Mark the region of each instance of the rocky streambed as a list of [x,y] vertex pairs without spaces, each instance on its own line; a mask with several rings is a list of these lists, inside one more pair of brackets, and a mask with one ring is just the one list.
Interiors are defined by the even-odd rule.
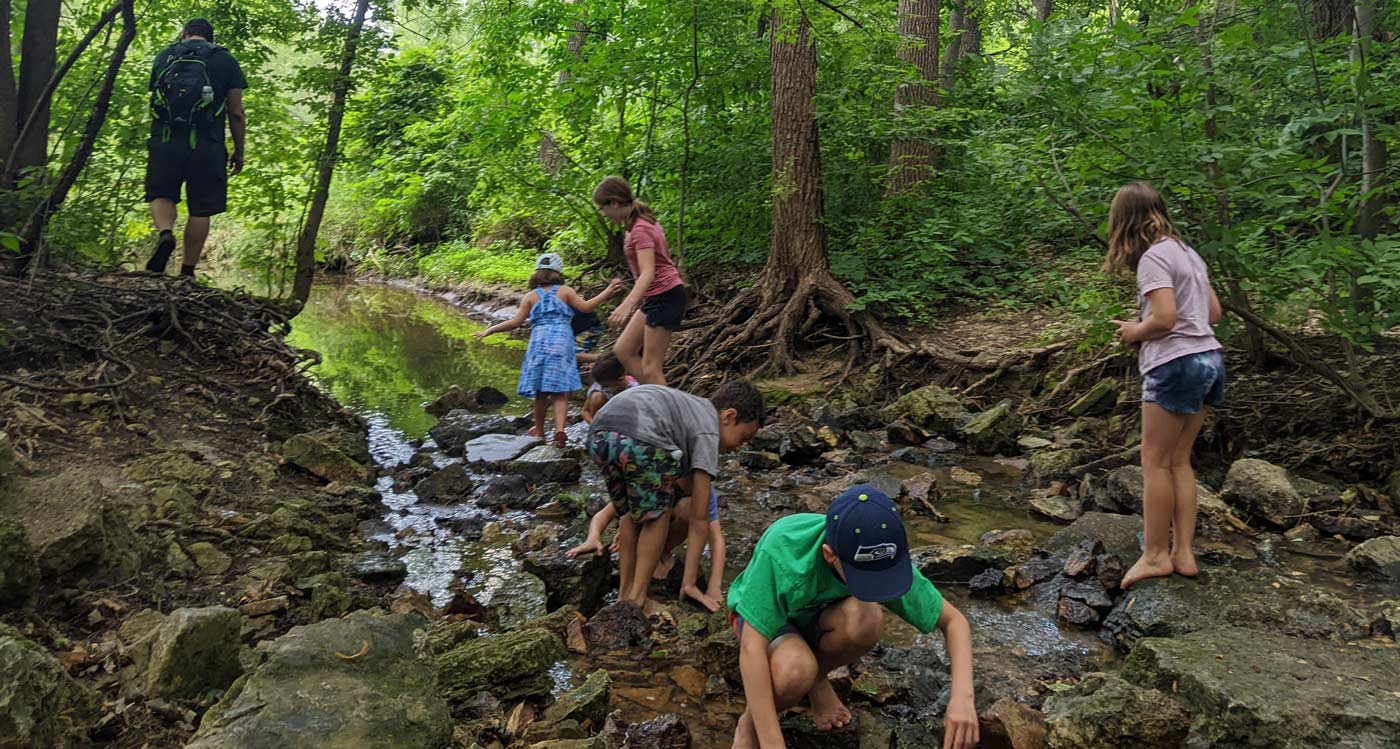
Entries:
[[[95,434],[72,448],[34,447],[32,429],[0,451],[0,661],[9,677],[0,687],[0,746],[384,747],[726,747],[742,704],[735,640],[724,618],[675,601],[678,573],[654,586],[667,608],[656,618],[611,602],[616,572],[609,557],[566,558],[604,494],[572,431],[570,447],[558,451],[526,436],[517,406],[475,388],[451,390],[428,407],[438,417],[428,434],[400,428],[369,407],[364,419],[305,414],[295,424],[258,422],[270,399],[252,391],[210,400],[181,364],[165,363],[167,380],[132,398],[137,421],[104,402],[48,407],[43,416],[72,434]],[[830,496],[856,482],[876,482],[905,508],[919,568],[968,614],[974,628],[977,698],[987,747],[1399,747],[1400,540],[1385,488],[1331,485],[1249,457],[1203,471],[1199,578],[1150,580],[1124,594],[1116,585],[1139,549],[1141,477],[1131,458],[1131,424],[1109,415],[1103,394],[1078,414],[1026,419],[1010,401],[983,407],[933,385],[891,401],[856,392],[831,401],[769,386],[778,419],[743,452],[727,457],[719,487],[731,577],[742,567],[763,527],[788,512],[823,511]],[[821,734],[798,712],[784,720],[793,747],[938,747],[949,676],[941,642],[891,620],[885,643],[834,680],[858,718],[845,732]]]

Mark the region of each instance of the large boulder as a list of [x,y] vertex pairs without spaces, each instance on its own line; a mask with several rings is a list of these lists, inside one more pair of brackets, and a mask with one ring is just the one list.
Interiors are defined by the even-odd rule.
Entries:
[[978,414],[961,426],[958,432],[974,451],[984,454],[994,454],[1015,448],[1021,427],[1021,421],[1010,400],[1003,400],[988,410]]
[[1046,701],[1044,709],[1049,726],[1048,749],[1179,749],[1184,745],[1192,720],[1182,706],[1160,691],[1138,687],[1110,674],[1093,672],[1069,690],[1052,694]]
[[1255,517],[1259,518],[1274,526],[1286,528],[1294,525],[1299,517],[1307,513],[1307,498],[1295,487],[1288,470],[1263,460],[1246,458],[1235,461],[1229,469],[1222,491],[1222,498],[1228,503]]
[[487,434],[467,442],[463,447],[463,459],[467,464],[492,463],[514,460],[542,442],[539,437],[498,434]]
[[516,430],[511,419],[498,415],[478,415],[459,409],[448,412],[439,423],[430,429],[429,434],[439,448],[450,455],[461,455],[466,444],[472,440],[487,434],[514,434]]
[[452,742],[452,722],[448,707],[440,695],[432,665],[415,657],[414,634],[426,624],[422,617],[356,611],[343,618],[295,628],[268,645],[262,664],[238,681],[205,716],[187,749],[281,749],[285,747],[391,747],[407,749],[442,749]]
[[328,482],[339,482],[352,485],[367,484],[371,481],[373,474],[367,459],[363,462],[357,461],[355,457],[345,451],[344,440],[337,437],[340,433],[322,431],[294,435],[284,442],[282,452],[286,461]]
[[30,748],[59,749],[90,746],[86,729],[98,715],[100,697],[68,676],[58,659],[8,625],[0,624],[0,715],[0,749],[26,749]]
[[[1130,465],[1115,469],[1091,485],[1089,501],[1098,509],[1106,512],[1142,514],[1143,496],[1144,490],[1143,471],[1140,465]],[[1223,527],[1229,527],[1230,507],[1218,494],[1205,485],[1197,482],[1198,513],[1205,519]]]
[[1194,718],[1193,729],[1209,746],[1266,747],[1297,749],[1325,746],[1364,749],[1395,747],[1400,733],[1400,694],[1393,689],[1396,674],[1400,672],[1400,653],[1392,649],[1361,648],[1281,634],[1277,631],[1226,627],[1199,631],[1176,638],[1148,638],[1138,642],[1124,665],[1123,678],[1138,685],[1171,693]]
[[551,445],[539,445],[514,460],[491,464],[490,469],[510,474],[523,476],[533,483],[548,483],[569,484],[576,483],[582,475],[581,464],[568,451]]
[[930,545],[909,550],[911,557],[916,568],[931,581],[942,584],[951,583],[966,584],[974,577],[990,569],[1002,570],[1016,563],[1016,553],[1007,547],[980,545]]
[[548,674],[549,669],[566,655],[564,643],[558,636],[546,629],[530,628],[491,637],[470,639],[435,657],[440,683],[440,693],[452,704],[464,703],[480,692],[488,692],[502,701],[531,696],[546,696],[551,694],[553,683]]
[[22,603],[33,593],[38,583],[39,569],[33,550],[29,543],[24,526],[16,518],[0,515],[0,608]]
[[1052,553],[1065,553],[1085,541],[1100,541],[1107,552],[1136,558],[1140,551],[1139,535],[1142,530],[1142,519],[1134,516],[1095,512],[1088,512],[1052,536],[1045,544],[1045,548]]
[[591,615],[600,608],[610,587],[611,564],[609,555],[585,554],[572,558],[566,557],[565,550],[555,545],[527,553],[523,560],[523,569],[543,581],[547,594],[547,607],[551,610],[567,605],[574,605],[585,615]]
[[196,699],[211,690],[222,692],[240,676],[242,669],[239,659],[242,618],[238,611],[220,605],[200,608],[182,608],[173,612],[133,647],[132,657],[134,668],[127,681],[129,690],[149,697],[177,700]]
[[941,435],[952,435],[970,416],[965,403],[951,391],[936,385],[928,385],[906,394],[884,409],[882,415],[890,421],[902,419]]
[[416,483],[413,490],[421,502],[437,504],[464,500],[470,496],[474,488],[474,483],[460,463],[443,467]]
[[45,577],[60,577],[79,569],[102,562],[111,567],[121,553],[118,547],[124,530],[113,515],[112,501],[101,483],[79,469],[74,468],[47,479],[16,479],[7,491],[0,494],[0,517],[17,518],[22,525],[41,575]]
[[1358,572],[1381,575],[1400,582],[1400,536],[1385,536],[1366,541],[1353,548],[1346,556],[1346,562]]
[[1207,569],[1198,580],[1176,576],[1145,580],[1135,585],[1117,604],[1104,621],[1104,627],[1118,646],[1126,651],[1143,637],[1178,637],[1197,630],[1220,625],[1252,626],[1276,632],[1310,638],[1346,640],[1364,636],[1369,631],[1369,620],[1364,613],[1332,593],[1295,578],[1259,571],[1244,572],[1225,569]]

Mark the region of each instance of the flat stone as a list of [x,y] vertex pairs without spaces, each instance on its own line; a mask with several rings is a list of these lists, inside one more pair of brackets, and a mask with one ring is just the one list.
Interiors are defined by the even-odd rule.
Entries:
[[960,397],[951,391],[936,385],[928,385],[907,393],[883,410],[882,415],[889,420],[903,419],[913,424],[940,434],[951,434],[970,418],[967,407]]
[[284,747],[393,747],[405,749],[439,749],[452,743],[452,722],[447,703],[441,698],[432,665],[416,657],[413,635],[426,623],[418,616],[356,611],[346,616],[296,628],[265,646],[265,660],[250,674],[240,679],[203,718],[187,749],[280,749]]
[[227,571],[232,565],[232,557],[218,549],[215,545],[209,542],[196,542],[188,545],[185,550],[196,566],[206,574],[215,575],[220,575]]
[[1015,563],[1016,558],[1013,552],[1003,547],[966,545],[962,546],[932,545],[911,549],[910,554],[915,566],[925,577],[937,583],[967,583],[976,576],[990,569],[1004,569]]
[[623,650],[637,647],[648,642],[651,628],[650,621],[638,606],[629,602],[621,602],[609,605],[598,611],[584,626],[585,637],[592,648],[604,650]]
[[1083,540],[1099,540],[1107,552],[1129,555],[1136,559],[1140,551],[1139,534],[1142,530],[1142,521],[1141,517],[1095,512],[1087,512],[1050,538],[1044,547],[1051,552],[1065,553]]
[[532,448],[543,443],[538,437],[497,434],[487,434],[469,441],[463,446],[464,460],[467,464],[488,463],[513,460],[523,455]]
[[471,639],[436,657],[441,694],[451,702],[460,703],[485,690],[502,701],[531,696],[548,696],[554,685],[547,671],[567,654],[564,643],[557,635],[545,629],[530,628],[489,637]]
[[668,713],[643,722],[630,725],[624,734],[623,749],[688,749],[692,744],[692,739],[688,728],[681,717],[673,713]]
[[1030,466],[1040,478],[1064,478],[1070,476],[1073,468],[1080,464],[1082,460],[1082,455],[1080,451],[1072,448],[1064,447],[1054,447],[1035,451],[1030,457]]
[[981,714],[981,726],[980,737],[982,745],[988,749],[1045,749],[1047,732],[1046,718],[1041,712],[1008,698],[1002,698]]
[[1193,730],[1211,746],[1242,746],[1299,749],[1323,746],[1390,747],[1400,735],[1400,694],[1393,690],[1395,675],[1400,672],[1400,654],[1394,649],[1361,648],[1281,634],[1275,631],[1226,627],[1198,631],[1175,638],[1146,638],[1137,644],[1125,663],[1122,677],[1133,684],[1172,693],[1193,717]]
[[782,458],[776,453],[764,451],[751,450],[740,453],[739,458],[741,465],[752,470],[773,470],[783,466]]
[[1046,517],[1064,522],[1072,522],[1083,515],[1083,509],[1079,502],[1063,496],[1032,497],[1029,504],[1032,510]]
[[989,546],[1001,547],[1010,550],[1017,562],[1023,561],[1031,557],[1035,540],[1032,532],[1025,529],[1013,529],[1009,530],[994,530],[984,533],[979,539],[982,544]]
[[513,434],[517,431],[511,419],[498,415],[478,415],[465,410],[457,409],[449,412],[430,431],[430,435],[439,448],[450,455],[461,455],[466,444],[472,440],[487,434]]
[[1020,417],[1016,414],[1012,403],[1005,399],[983,413],[978,414],[959,428],[958,433],[973,449],[982,454],[993,454],[1014,448],[1021,428]]
[[1139,749],[1179,749],[1184,746],[1191,724],[1191,718],[1178,702],[1159,691],[1135,686],[1114,675],[1102,673],[1090,673],[1069,690],[1052,693],[1045,702],[1045,717],[1049,725],[1048,744],[1052,749],[1106,749],[1124,747]]
[[367,484],[372,480],[373,474],[369,466],[359,462],[344,452],[326,436],[320,433],[306,433],[293,436],[284,442],[282,452],[285,460],[328,482],[339,482],[347,484]]
[[543,720],[550,722],[557,722],[565,720],[574,720],[586,729],[590,728],[597,729],[602,727],[611,708],[610,692],[611,682],[608,671],[600,669],[590,674],[582,685],[559,696],[557,700],[544,711]]
[[575,483],[580,479],[582,472],[580,463],[567,452],[552,445],[541,445],[532,449],[517,459],[491,465],[491,469],[523,476],[534,483],[549,483],[570,484]]
[[1120,389],[1120,384],[1116,378],[1108,377],[1097,382],[1093,387],[1071,403],[1066,410],[1072,416],[1081,416],[1093,412],[1100,412],[1110,410],[1117,402],[1117,395]]
[[471,495],[475,485],[461,464],[447,465],[414,484],[414,492],[422,502],[433,503],[446,503],[464,500]]
[[356,557],[350,565],[349,571],[352,576],[371,584],[395,585],[403,581],[407,575],[407,567],[405,562],[386,553],[382,552],[367,551]]
[[1395,581],[1400,581],[1400,536],[1384,536],[1365,541],[1352,549],[1346,556],[1346,563],[1359,572],[1383,576]]

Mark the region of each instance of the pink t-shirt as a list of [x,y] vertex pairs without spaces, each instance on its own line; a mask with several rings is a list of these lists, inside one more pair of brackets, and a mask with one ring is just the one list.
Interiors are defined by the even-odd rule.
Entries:
[[1221,345],[1214,336],[1210,321],[1210,285],[1207,267],[1201,257],[1191,248],[1174,239],[1162,239],[1150,246],[1139,262],[1137,273],[1137,282],[1140,299],[1141,320],[1152,315],[1152,305],[1146,294],[1157,289],[1173,288],[1177,311],[1175,326],[1166,336],[1142,343],[1139,356],[1139,369],[1143,374],[1162,364],[1187,355],[1220,349]]
[[668,243],[661,227],[655,222],[645,219],[639,219],[627,233],[624,243],[624,254],[635,279],[640,273],[637,251],[650,248],[654,250],[655,268],[653,280],[645,293],[645,297],[652,297],[684,284],[670,255]]

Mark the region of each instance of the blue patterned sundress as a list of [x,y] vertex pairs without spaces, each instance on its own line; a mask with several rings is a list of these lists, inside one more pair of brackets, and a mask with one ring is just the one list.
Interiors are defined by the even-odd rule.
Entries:
[[574,312],[572,308],[557,297],[557,287],[535,289],[540,298],[531,309],[529,318],[532,329],[518,384],[518,394],[529,399],[545,393],[566,393],[583,389],[576,358],[575,341],[571,323]]

